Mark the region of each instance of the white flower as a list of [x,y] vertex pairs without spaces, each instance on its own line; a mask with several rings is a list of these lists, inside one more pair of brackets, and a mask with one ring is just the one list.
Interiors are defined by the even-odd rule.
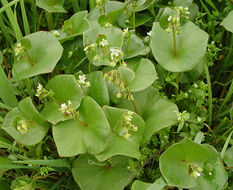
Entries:
[[198,115],[197,120],[199,123],[201,120],[201,119]]
[[61,109],[66,109],[67,107],[65,103],[61,104]]
[[147,35],[151,37],[151,31],[150,31],[146,33],[148,34]]
[[110,48],[110,52],[111,60],[114,60],[114,58],[118,58],[123,55],[123,53],[120,49],[116,48]]
[[168,23],[172,18],[171,14],[168,18]]
[[209,171],[209,175],[212,175],[211,171],[210,173]]
[[197,174],[196,172],[197,177],[201,176],[201,174],[197,172]]
[[56,37],[59,37],[60,35],[58,31],[56,30],[51,33]]
[[107,40],[103,39],[102,40],[99,44],[103,47],[107,46],[109,44]]
[[128,28],[127,28],[123,30],[123,36],[125,36],[123,37],[128,36],[129,32],[128,33]]
[[43,90],[43,87],[39,82],[37,88],[36,92]]
[[84,75],[79,75],[79,80],[81,84],[85,84],[86,76]]
[[192,85],[196,88],[198,88],[198,85],[195,83]]

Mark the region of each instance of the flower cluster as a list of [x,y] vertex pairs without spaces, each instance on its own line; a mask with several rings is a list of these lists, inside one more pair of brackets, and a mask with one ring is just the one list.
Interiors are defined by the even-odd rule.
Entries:
[[60,108],[59,110],[65,115],[71,118],[75,118],[74,119],[79,117],[79,112],[75,110],[77,109],[73,108],[71,101],[69,99],[67,106],[66,103],[61,104]]
[[123,123],[123,127],[122,134],[124,138],[128,139],[131,135],[129,131],[130,130],[134,131],[135,132],[136,132],[138,128],[133,123],[132,125],[133,112],[131,111],[127,111],[127,112],[123,114],[122,118],[121,118]]
[[190,18],[187,16],[191,13],[188,10],[188,8],[184,8],[181,6],[177,6],[179,7],[174,7],[174,11],[175,10],[177,14],[171,15],[168,17],[168,27],[166,29],[167,32],[169,33],[173,31],[174,30],[178,35],[180,32],[180,18],[183,17],[187,19]]
[[17,123],[16,129],[22,134],[23,134],[27,133],[30,129],[27,124],[27,122],[23,120],[19,120]]
[[57,38],[61,37],[60,36],[60,34],[57,30],[53,30],[55,31],[52,31],[53,36]]
[[123,52],[118,48],[110,48],[110,55],[111,61],[110,66],[111,66],[115,67],[116,63],[123,58]]
[[128,38],[129,36],[129,32],[128,28],[127,28],[123,30],[123,36],[124,38]]
[[103,40],[99,42],[99,44],[101,47],[105,47],[109,45],[108,41],[105,39],[101,39]]
[[90,82],[88,81],[86,81],[86,75],[83,74],[78,76],[79,78],[77,81],[79,85],[89,87],[90,86]]
[[49,91],[44,88],[39,82],[38,84],[35,96],[36,96],[41,100],[48,96],[52,96],[55,94],[51,91]]
[[90,44],[90,45],[85,47],[84,50],[86,53],[89,53],[96,50],[97,46],[97,44],[95,43],[94,43]]
[[19,60],[23,58],[24,56],[25,47],[21,44],[23,43],[17,43],[17,44],[14,50],[15,54],[16,57],[17,55],[17,60]]
[[203,170],[202,171],[202,167],[201,169],[197,164],[192,164],[194,163],[190,164],[189,165],[189,170],[190,176],[192,176],[194,178],[200,177]]

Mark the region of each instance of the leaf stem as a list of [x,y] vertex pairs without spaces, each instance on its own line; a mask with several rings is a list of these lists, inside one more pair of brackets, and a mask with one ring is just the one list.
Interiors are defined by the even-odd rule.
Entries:
[[80,85],[81,89],[85,96],[89,96],[88,95],[83,88],[82,85]]
[[77,121],[82,125],[86,127],[88,127],[88,124],[82,121],[77,118],[74,119]]
[[135,34],[136,23],[135,25],[135,11],[136,5],[136,1],[134,0],[133,3],[133,30]]
[[178,56],[177,51],[176,38],[176,33],[175,28],[176,27],[172,26],[173,39],[174,49],[174,57],[177,58]]
[[51,6],[54,6],[55,1],[54,3],[54,1],[56,0],[52,0]]
[[35,65],[31,58],[26,49],[24,49],[24,51],[31,65],[34,66]]
[[49,96],[53,101],[60,105],[63,104],[61,102],[52,96]]
[[44,11],[45,10],[42,10],[39,17],[37,27],[37,31],[41,30],[40,29],[40,25]]
[[140,114],[137,107],[135,100],[131,100],[133,104],[135,111],[139,116]]

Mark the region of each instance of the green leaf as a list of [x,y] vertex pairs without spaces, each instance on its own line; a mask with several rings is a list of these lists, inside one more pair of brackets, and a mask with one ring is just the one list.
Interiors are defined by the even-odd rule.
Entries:
[[154,82],[157,77],[157,74],[155,68],[153,64],[149,59],[145,59],[145,58],[140,59],[136,58],[138,59],[131,59],[126,61],[127,64],[129,68],[130,68],[134,71],[135,75],[134,79],[130,82],[128,84],[129,87],[132,92],[135,92],[143,90],[147,88]]
[[[173,145],[166,150],[161,156],[159,160],[160,166],[160,170],[163,176],[167,182],[169,186],[176,186],[184,188],[190,188],[197,187],[194,189],[214,189],[218,186],[222,186],[225,182],[222,185],[222,171],[225,179],[225,172],[222,168],[222,164],[219,161],[219,157],[213,148],[198,144],[186,138],[185,139]],[[191,175],[192,171],[189,167],[194,164],[203,170],[201,173],[199,170],[200,176],[196,178]],[[220,171],[220,176],[218,179],[218,175],[215,175]],[[209,188],[211,186],[214,184],[215,188]],[[203,188],[203,185],[206,185],[207,188]],[[215,181],[212,183],[213,179]],[[218,180],[220,179],[221,183]],[[222,188],[217,188],[218,189]]]
[[5,138],[0,136],[0,148],[11,148],[12,146],[12,142],[9,140]]
[[101,106],[105,105],[109,105],[109,96],[107,87],[105,81],[103,77],[103,73],[100,71],[95,71],[97,72],[93,72],[87,75],[87,78],[91,85],[86,89],[86,93],[90,96]]
[[62,27],[63,31],[67,34],[67,38],[66,40],[70,39],[76,36],[80,35],[84,32],[89,29],[89,23],[86,17],[87,17],[87,11],[80,11],[82,12],[75,13],[70,19],[65,21],[63,26]]
[[[79,86],[74,76],[72,75],[58,75],[53,78],[47,83],[46,88],[48,90],[52,90],[54,94],[54,98],[60,102],[61,103],[67,103],[69,99],[72,103],[73,108],[78,108],[81,102],[83,95]],[[60,110],[60,104],[56,102],[52,99],[50,99],[48,103],[45,104],[44,108],[41,113],[42,116],[48,121],[53,124],[55,124],[62,120],[68,119],[64,116]]]
[[198,64],[203,57],[206,51],[207,44],[208,38],[208,34],[200,29],[194,24],[188,21],[184,26],[181,26],[180,33],[179,35],[176,35],[176,42],[178,57],[174,57],[174,50],[173,37],[172,33],[168,33],[159,26],[159,23],[154,22],[152,30],[152,37],[150,47],[151,45],[153,55],[160,65],[165,69],[172,72],[183,72],[191,70]]
[[133,34],[132,33],[129,41],[130,42],[126,42],[126,45],[125,45],[123,50],[124,54],[124,59],[127,59],[138,56],[139,55],[145,55],[149,53],[150,49],[148,46],[144,45],[143,41],[140,38]]
[[[143,142],[144,143],[148,142],[153,134],[164,128],[168,127],[177,123],[178,122],[177,118],[176,113],[178,109],[176,105],[160,98],[159,92],[152,87],[150,87],[146,89],[146,90],[134,93],[133,94],[140,116],[144,119],[145,123],[145,128]],[[122,100],[122,102],[116,106],[123,108],[129,109],[133,111],[135,111],[131,102],[127,100]]]
[[233,146],[232,146],[228,149],[227,150],[225,153],[224,157],[224,161],[227,165],[229,167],[233,167]]
[[157,1],[159,0],[140,0],[139,2],[138,0],[136,7],[135,8],[135,12],[139,12],[144,10],[147,9]]
[[[41,116],[34,106],[30,98],[29,97],[19,102],[18,108],[13,108],[6,116],[4,120],[3,127],[4,130],[17,141],[24,145],[34,145],[38,143],[43,139],[47,132],[49,128],[49,123],[43,120]],[[28,122],[29,131],[24,134],[21,133],[16,129],[17,121],[22,120]]]
[[163,190],[166,185],[165,180],[164,182],[163,178],[161,178],[157,179],[152,185],[151,183],[147,183],[137,180],[134,182],[131,188],[131,190]]
[[79,110],[80,120],[89,126],[84,126],[77,121],[72,119],[59,123],[53,127],[53,135],[58,151],[59,155],[64,157],[64,156],[68,157],[75,156],[79,154],[89,153],[94,154],[100,153],[106,146],[105,140],[106,136],[110,133],[110,128],[106,117],[103,111],[99,106],[92,98],[87,96],[83,100],[80,106]]
[[128,164],[128,158],[126,157],[114,157],[111,159],[112,165],[113,166],[109,166],[108,163],[104,162],[99,162],[92,159],[94,158],[90,158],[86,155],[80,155],[77,160],[73,163],[72,172],[74,179],[79,185],[82,190],[117,190],[123,190],[124,188],[130,181],[134,176],[127,168]]
[[232,24],[233,17],[233,11],[231,11],[225,19],[224,17],[224,19],[221,23],[222,27],[223,25],[225,29],[233,33],[233,22]]
[[191,6],[191,5],[193,1],[194,0],[174,0],[175,7],[176,6],[180,6],[187,7]]
[[1,64],[3,61],[3,56],[1,50],[0,52],[0,97],[4,103],[5,104],[11,107],[16,107],[18,103],[17,99],[8,80],[6,75],[3,69],[2,68]]
[[138,130],[136,132],[130,131],[131,136],[127,139],[120,135],[119,133],[122,132],[123,128],[121,120],[122,115],[128,111],[128,110],[111,107],[105,106],[103,109],[106,115],[110,125],[112,131],[108,137],[106,141],[107,141],[107,146],[104,151],[97,155],[96,156],[97,159],[102,161],[107,159],[115,155],[122,155],[137,158],[139,158],[140,154],[139,151],[139,147],[142,141],[145,124],[142,118],[136,114],[135,113],[133,114],[132,123],[137,126]]
[[209,160],[204,164],[204,168],[203,175],[201,175],[198,179],[198,184],[196,187],[189,189],[192,190],[222,190],[225,184],[227,183],[228,175],[220,158],[218,152],[214,147],[207,144],[203,145],[210,151],[212,152],[216,159],[214,161],[214,158]]
[[0,180],[0,189],[3,190],[10,190],[10,185],[4,181]]
[[63,8],[64,0],[36,0],[36,5],[41,8],[51,13],[54,12],[65,12],[67,11]]
[[120,66],[117,70],[121,75],[125,83],[126,81],[127,85],[129,83],[135,78],[135,74],[133,70],[132,70],[128,67],[124,66]]
[[[32,77],[41,74],[48,73],[52,72],[57,63],[60,59],[62,55],[63,49],[59,42],[58,41],[51,33],[47,32],[37,32],[32,34],[28,35],[23,38],[23,41],[26,41],[30,43],[30,47],[25,47],[26,51],[25,55],[22,59],[19,59],[15,58],[15,61],[13,69],[13,73],[14,77],[20,80],[23,79]],[[28,56],[26,56],[27,53],[29,55]]]
[[147,188],[151,186],[151,183],[147,183],[137,180],[135,180],[132,185],[131,190],[147,190]]

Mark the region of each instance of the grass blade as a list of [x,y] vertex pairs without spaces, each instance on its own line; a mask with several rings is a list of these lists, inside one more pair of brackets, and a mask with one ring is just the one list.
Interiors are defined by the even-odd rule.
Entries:
[[228,137],[224,145],[220,155],[220,156],[222,160],[224,156],[229,143],[232,135],[233,134],[233,130]]
[[23,20],[24,30],[26,35],[30,34],[30,30],[28,21],[25,9],[24,0],[21,0],[20,3],[22,16]]

